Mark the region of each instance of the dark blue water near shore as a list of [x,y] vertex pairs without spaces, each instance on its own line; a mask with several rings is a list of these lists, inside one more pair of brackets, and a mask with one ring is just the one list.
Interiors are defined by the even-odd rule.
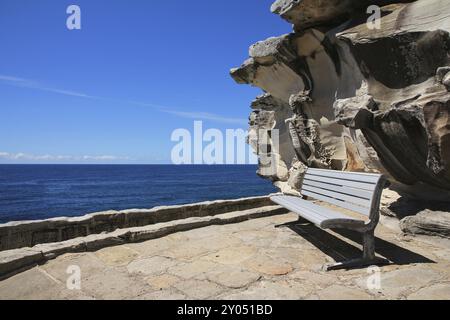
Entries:
[[263,180],[256,175],[257,166],[182,166],[160,165],[0,165],[0,223],[21,220],[43,219],[60,216],[78,216],[93,212],[113,209],[118,210],[133,208],[150,208],[155,206],[181,204],[220,199],[231,199],[250,196],[264,195],[275,191],[270,182]]

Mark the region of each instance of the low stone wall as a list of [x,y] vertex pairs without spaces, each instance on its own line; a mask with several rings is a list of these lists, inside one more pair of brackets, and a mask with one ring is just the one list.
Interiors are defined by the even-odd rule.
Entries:
[[[0,281],[34,266],[46,263],[46,262],[64,254],[70,253],[93,252],[107,247],[121,245],[127,243],[132,243],[141,242],[163,237],[173,233],[186,231],[198,228],[202,228],[213,225],[219,225],[232,224],[255,219],[276,215],[285,214],[289,210],[277,205],[272,205],[224,213],[198,217],[193,216],[185,219],[177,219],[166,222],[157,223],[139,227],[126,228],[100,234],[94,234],[84,237],[80,237],[64,241],[44,244],[39,244],[31,248],[27,247],[16,249],[0,251]],[[244,202],[248,201],[244,198]]]
[[80,237],[85,237],[92,234],[99,234],[107,232],[112,232],[118,229],[132,228],[194,217],[200,217],[213,216],[229,212],[240,211],[267,206],[273,205],[268,196],[231,200],[222,200],[185,205],[156,207],[152,209],[137,209],[118,211],[109,211],[89,214],[81,217],[75,217],[69,218],[65,217],[36,221],[28,221],[12,222],[4,224],[0,224],[0,251],[8,250],[26,247],[32,247],[39,244],[51,243],[64,241]]

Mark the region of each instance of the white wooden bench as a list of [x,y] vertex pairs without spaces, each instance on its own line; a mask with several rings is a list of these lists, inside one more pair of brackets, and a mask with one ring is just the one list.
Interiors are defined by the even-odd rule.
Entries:
[[295,196],[273,196],[271,200],[306,219],[322,229],[347,229],[357,231],[363,234],[363,258],[347,261],[325,266],[325,270],[348,269],[358,267],[390,263],[387,260],[375,257],[375,238],[374,233],[379,220],[380,198],[387,181],[383,175],[375,174],[346,172],[309,168],[305,174],[301,192],[303,196],[324,202],[332,206],[344,209],[339,212],[327,206],[320,205]]

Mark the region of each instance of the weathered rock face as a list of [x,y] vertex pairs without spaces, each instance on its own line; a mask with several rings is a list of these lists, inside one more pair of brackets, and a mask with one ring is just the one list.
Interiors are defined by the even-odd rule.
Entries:
[[[250,58],[240,67],[231,70],[232,77],[239,83],[257,86],[265,92],[252,103],[249,141],[260,157],[260,175],[271,179],[283,192],[296,193],[301,185],[302,174],[307,167],[325,168],[353,171],[382,172],[407,193],[429,199],[450,200],[450,6],[448,0],[385,1],[341,0],[276,0],[271,10],[293,24],[294,32],[262,41],[252,46],[249,51]],[[373,25],[369,12],[374,9],[373,4],[381,7],[381,16]]]
[[421,212],[415,216],[411,216],[404,219],[400,222],[401,229],[406,233],[413,234],[436,235],[441,236],[450,237],[450,212],[442,212],[430,211],[426,210]]

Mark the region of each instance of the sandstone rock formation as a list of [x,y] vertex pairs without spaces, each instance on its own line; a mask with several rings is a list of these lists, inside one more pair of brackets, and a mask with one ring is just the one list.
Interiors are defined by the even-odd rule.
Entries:
[[[230,71],[237,83],[260,87],[265,92],[252,103],[249,142],[260,157],[259,175],[272,180],[283,192],[297,194],[302,182],[302,174],[307,167],[325,168],[354,171],[383,172],[400,189],[418,198],[450,200],[450,6],[448,0],[420,0],[412,1],[390,0],[277,0],[272,6],[272,10],[293,25],[293,32],[258,42],[249,48],[250,58],[239,67]],[[373,15],[380,8],[380,19],[374,20]]]
[[425,210],[414,216],[407,217],[400,222],[400,226],[402,230],[406,233],[414,234],[435,235],[442,236],[450,238],[450,212],[444,212]]

